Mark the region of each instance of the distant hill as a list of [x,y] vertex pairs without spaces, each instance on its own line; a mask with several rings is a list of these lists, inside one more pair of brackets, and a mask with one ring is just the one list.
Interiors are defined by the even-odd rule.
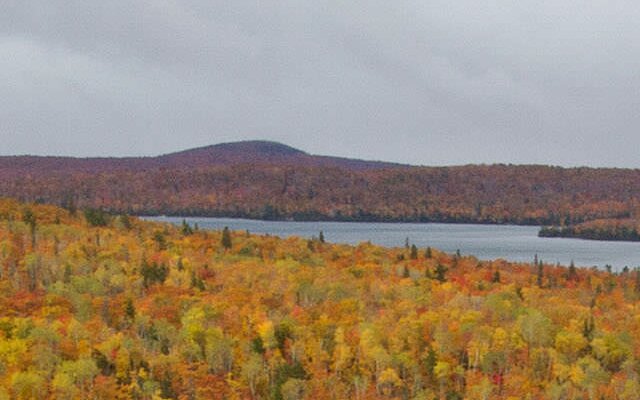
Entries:
[[181,151],[154,157],[90,158],[35,156],[8,156],[0,157],[0,172],[27,172],[36,174],[40,173],[63,172],[83,172],[98,173],[114,171],[165,168],[188,168],[248,164],[273,164],[311,166],[327,166],[354,169],[369,169],[384,168],[400,165],[392,163],[313,155],[280,143],[269,141],[243,141],[239,142],[224,143]]
[[530,165],[473,165],[449,167],[421,167],[382,162],[313,155],[280,143],[263,141],[246,141],[213,145],[154,157],[90,158],[20,156],[0,157],[0,196],[16,198],[23,201],[50,203],[70,208],[99,207],[115,213],[218,216],[272,219],[369,221],[423,221],[568,225],[598,219],[635,217],[640,197],[640,171],[627,169],[568,168]]
[[225,165],[249,163],[262,164],[280,164],[304,166],[322,166],[339,167],[353,169],[372,169],[385,168],[401,165],[387,162],[375,161],[366,161],[357,159],[312,155],[284,144],[270,141],[243,141],[239,142],[224,143],[182,151],[157,157],[155,161],[164,166],[179,167],[177,166],[198,167],[217,165]]

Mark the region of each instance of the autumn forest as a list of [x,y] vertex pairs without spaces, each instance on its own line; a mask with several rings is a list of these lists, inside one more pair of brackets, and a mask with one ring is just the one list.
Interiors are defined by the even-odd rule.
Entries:
[[486,1],[126,1],[0,1],[0,400],[640,400],[640,2]]
[[355,246],[325,243],[320,237],[283,239],[237,231],[203,231],[187,224],[176,226],[147,222],[124,215],[109,215],[94,209],[71,211],[52,206],[4,200],[0,202],[0,399],[515,399],[640,399],[640,313],[640,272],[635,270],[611,271],[549,265],[537,259],[525,264],[483,260],[416,246],[382,248],[365,242]]
[[[628,169],[571,168],[531,165],[474,165],[450,167],[424,167],[312,155],[279,143],[259,141],[251,141],[215,145],[156,157],[83,159],[59,157],[0,157],[0,194],[27,202],[55,204],[70,209],[99,208],[116,213],[159,215],[235,217],[275,220],[284,219],[303,220],[438,222],[545,225],[569,229],[555,229],[555,236],[575,236],[593,239],[611,239],[632,240],[640,236],[636,227],[640,208],[640,171]],[[600,228],[597,235],[589,234],[578,225],[593,221]],[[623,219],[630,220],[631,235],[624,235],[615,227]]]

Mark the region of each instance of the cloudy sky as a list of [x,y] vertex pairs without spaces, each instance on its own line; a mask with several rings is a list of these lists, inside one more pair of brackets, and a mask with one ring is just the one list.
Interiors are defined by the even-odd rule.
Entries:
[[426,0],[308,1],[117,0],[101,1],[4,0],[0,17],[0,154],[113,155],[153,155],[198,146],[245,139],[266,139],[280,141],[313,153],[431,165],[501,162],[640,167],[640,4],[636,1],[477,1]]

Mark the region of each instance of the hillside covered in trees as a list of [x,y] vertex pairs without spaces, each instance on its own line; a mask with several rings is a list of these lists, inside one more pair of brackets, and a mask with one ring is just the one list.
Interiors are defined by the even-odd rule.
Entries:
[[597,219],[635,218],[639,205],[636,199],[640,198],[640,170],[545,167],[544,166],[476,165],[452,167],[421,167],[311,155],[281,144],[257,141],[222,144],[155,157],[82,159],[58,157],[0,157],[0,196],[12,197],[22,201],[54,204],[70,209],[92,207],[119,213],[154,215],[163,214],[171,215],[224,216],[270,219],[369,221],[422,221],[570,225]]
[[640,273],[626,270],[620,273],[547,265],[478,260],[427,248],[384,248],[365,243],[355,246],[329,244],[317,239],[258,236],[245,232],[202,232],[186,224],[181,227],[145,222],[128,216],[110,216],[98,210],[70,211],[55,207],[1,200],[0,211],[0,399],[462,399],[640,399]]

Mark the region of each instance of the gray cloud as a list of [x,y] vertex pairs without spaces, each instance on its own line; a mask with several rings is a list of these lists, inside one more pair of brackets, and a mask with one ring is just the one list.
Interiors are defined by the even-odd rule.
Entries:
[[301,1],[124,1],[92,2],[69,0],[63,2],[9,0],[0,16],[0,154],[149,155],[232,140],[261,138],[281,141],[310,152],[431,165],[498,162],[640,167],[638,158],[640,115],[640,6],[635,2],[525,1],[496,3],[473,1]]

